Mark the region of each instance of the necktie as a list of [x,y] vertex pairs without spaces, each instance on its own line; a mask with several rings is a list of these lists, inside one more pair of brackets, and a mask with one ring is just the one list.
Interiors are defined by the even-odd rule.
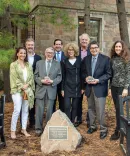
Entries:
[[49,73],[50,69],[50,65],[51,61],[47,61],[47,76]]
[[60,62],[60,52],[57,52],[57,61]]
[[93,57],[92,62],[92,76],[93,76],[96,64],[96,57]]

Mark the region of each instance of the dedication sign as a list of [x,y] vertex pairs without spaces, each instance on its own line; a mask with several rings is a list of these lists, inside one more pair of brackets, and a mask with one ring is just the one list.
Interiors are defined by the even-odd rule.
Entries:
[[51,140],[68,140],[68,126],[48,126],[48,139]]

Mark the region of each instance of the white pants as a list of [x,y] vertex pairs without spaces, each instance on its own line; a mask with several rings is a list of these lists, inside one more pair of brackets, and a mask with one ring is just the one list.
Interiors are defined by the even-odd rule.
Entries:
[[28,113],[28,102],[27,100],[23,100],[23,99],[20,93],[15,93],[17,94],[13,94],[12,97],[14,105],[14,110],[12,115],[11,126],[11,131],[16,131],[16,127],[18,118],[20,114],[21,108],[22,110],[22,129],[26,129],[27,125]]

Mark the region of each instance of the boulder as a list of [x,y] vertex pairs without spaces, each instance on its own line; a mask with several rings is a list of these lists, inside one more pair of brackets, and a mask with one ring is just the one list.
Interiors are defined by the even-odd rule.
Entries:
[[[82,137],[81,136],[79,132],[77,130],[73,125],[70,120],[67,116],[66,114],[59,110],[57,110],[52,116],[45,127],[44,131],[41,137],[41,149],[44,154],[48,154],[54,151],[58,151],[56,150],[63,151],[68,151],[66,152],[74,151],[76,148],[81,142]],[[67,127],[67,133],[68,138],[66,138],[66,131],[64,131]],[[52,128],[55,130],[50,133],[51,128]],[[55,128],[59,129],[58,130],[58,133],[57,130]],[[50,135],[53,134],[52,136]]]

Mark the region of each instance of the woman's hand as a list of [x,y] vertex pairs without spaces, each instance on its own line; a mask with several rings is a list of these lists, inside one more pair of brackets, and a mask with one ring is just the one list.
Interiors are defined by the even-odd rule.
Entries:
[[26,90],[27,89],[29,85],[28,84],[24,84],[22,88],[22,90]]
[[61,91],[62,97],[64,97],[64,91]]
[[113,96],[111,94],[111,89],[109,89],[108,93],[108,97],[109,97]]
[[124,89],[122,93],[122,97],[126,97],[128,94],[128,89]]

